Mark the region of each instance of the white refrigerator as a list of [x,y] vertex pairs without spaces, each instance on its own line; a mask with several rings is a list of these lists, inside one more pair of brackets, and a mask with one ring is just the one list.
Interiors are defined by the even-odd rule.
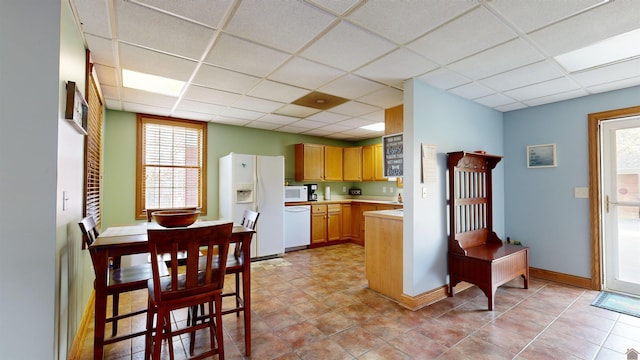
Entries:
[[244,210],[248,209],[259,212],[255,235],[252,242],[251,253],[251,258],[260,258],[275,257],[284,254],[284,156],[264,156],[231,153],[219,159],[219,215],[221,219],[231,220],[235,223],[241,223]]

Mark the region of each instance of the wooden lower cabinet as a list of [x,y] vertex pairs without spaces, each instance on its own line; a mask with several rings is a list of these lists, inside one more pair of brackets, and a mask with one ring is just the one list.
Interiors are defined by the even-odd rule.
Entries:
[[342,208],[341,204],[320,204],[311,206],[311,245],[322,245],[343,240],[342,235]]
[[341,204],[341,215],[342,221],[341,240],[347,240],[351,239],[352,229],[352,217],[351,204]]
[[327,239],[327,205],[312,205],[311,210],[311,240],[310,238],[311,245],[321,244],[326,243]]

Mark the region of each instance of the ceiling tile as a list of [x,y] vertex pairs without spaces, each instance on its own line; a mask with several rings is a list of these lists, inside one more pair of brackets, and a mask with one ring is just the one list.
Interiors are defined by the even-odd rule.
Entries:
[[[419,36],[454,17],[477,5],[477,1],[469,0],[460,0],[458,1],[369,1],[349,15],[348,19],[358,23],[367,28],[398,43],[402,44]],[[380,19],[388,19],[388,21],[380,21]]]
[[91,57],[94,62],[100,64],[108,66],[115,67],[116,65],[115,60],[114,47],[114,43],[112,40],[99,37],[91,35],[87,35],[86,37],[87,44],[91,52]]
[[[482,6],[473,11],[445,25],[409,44],[407,47],[441,64],[448,64],[478,52],[482,51],[516,37],[516,33]],[[455,46],[450,45],[455,42]]]
[[263,44],[293,53],[319,34],[334,21],[335,17],[317,9],[301,1],[279,1],[245,0],[238,7],[225,30],[230,33]]
[[638,77],[630,78],[612,82],[593,86],[587,88],[588,91],[592,93],[597,93],[616,90],[638,86],[636,89],[638,96],[636,97],[640,98],[640,76]]
[[102,37],[110,40],[112,35],[112,30],[110,25],[109,0],[74,0],[74,4],[80,18],[81,20],[81,27],[84,32]]
[[228,117],[218,117],[213,120],[213,122],[218,123],[237,126],[244,126],[251,122],[250,121],[245,119],[241,119]]
[[504,92],[505,95],[512,97],[517,100],[522,101],[543,97],[549,94],[557,94],[575,90],[579,87],[574,82],[565,78],[560,78],[558,79],[552,80],[516,89]]
[[194,85],[192,85],[187,88],[183,97],[186,99],[194,100],[212,104],[224,105],[224,106],[233,104],[241,98],[241,95]]
[[198,71],[193,80],[193,84],[201,85],[207,87],[241,94],[245,93],[254,87],[260,80],[260,78],[255,77],[224,69],[204,64],[203,64]]
[[385,120],[385,112],[384,110],[381,110],[366,114],[360,116],[360,118],[370,121],[371,123],[384,122]]
[[331,109],[331,112],[333,112],[345,115],[354,116],[359,116],[379,110],[381,108],[370,105],[354,101],[349,101],[349,102],[339,105]]
[[319,6],[323,8],[339,15],[343,15],[346,11],[350,9],[355,5],[361,1],[359,0],[342,0],[338,1],[334,0],[307,0],[311,3]]
[[105,104],[107,108],[107,109],[116,110],[123,110],[122,103],[121,101],[114,99],[105,98]]
[[281,102],[277,102],[258,98],[247,96],[245,96],[233,103],[234,107],[242,108],[255,111],[263,112],[267,113],[272,112],[280,108],[285,104]]
[[114,86],[118,86],[118,82],[117,78],[116,69],[112,67],[100,65],[101,64],[94,64],[94,67],[98,76],[101,85]]
[[472,80],[446,68],[439,68],[417,78],[432,86],[442,89],[448,89],[456,87],[471,82]]
[[[219,114],[226,108],[226,106],[218,105],[197,101],[182,99],[178,104],[177,109],[181,111],[194,112],[198,113]],[[212,117],[210,115],[210,120]]]
[[337,124],[330,124],[332,125],[327,125],[320,128],[318,129],[326,131],[329,133],[341,132],[350,129],[350,126],[348,126]]
[[350,74],[341,77],[326,85],[319,88],[319,91],[339,96],[353,100],[367,94],[372,93],[378,90],[385,88],[385,85],[379,84],[379,83]]
[[523,102],[530,106],[535,106],[570,99],[588,95],[588,93],[580,88],[576,90],[568,91],[569,92],[560,93],[548,96],[545,96],[529,100]]
[[484,97],[494,93],[494,91],[476,82],[470,83],[448,90],[452,93],[468,99],[474,99]]
[[283,115],[296,117],[303,118],[310,116],[316,113],[320,112],[320,110],[304,106],[301,106],[293,104],[289,104],[282,107],[278,109],[275,113]]
[[636,29],[640,27],[640,9],[637,1],[632,0],[612,1],[582,14],[544,28],[529,35],[548,55],[554,56],[592,44],[613,36]]
[[230,6],[235,1],[231,0],[218,0],[214,1],[208,0],[192,0],[186,1],[164,0],[136,0],[142,3],[192,20],[206,25],[215,28],[219,25],[225,14],[230,10]]
[[210,121],[214,118],[213,117],[210,113],[203,113],[190,111],[178,110],[174,110],[171,114],[172,117],[187,119],[203,121]]
[[289,103],[299,98],[308,93],[308,90],[275,82],[267,80],[264,80],[257,85],[254,89],[249,92],[249,95],[270,100]]
[[522,109],[527,107],[527,105],[518,102],[510,104],[499,106],[495,108],[495,109],[499,111],[504,112],[512,111]]
[[512,104],[517,101],[511,98],[501,94],[494,94],[476,99],[474,101],[481,104],[491,108]]
[[[260,77],[264,77],[270,73],[290,57],[287,53],[276,50],[226,34],[221,34],[217,39],[211,51],[206,57],[204,61],[220,67],[239,72]],[[255,60],[260,58],[260,62]]]
[[332,29],[302,52],[301,55],[312,60],[325,64],[332,65],[343,70],[350,71],[393,49],[396,46],[392,43],[368,32],[361,28],[347,22],[343,21]]
[[484,5],[493,8],[509,20],[514,25],[523,32],[527,33],[584,10],[599,3],[602,3],[609,0],[573,0],[551,1],[524,1],[502,0],[492,0]]
[[[212,29],[154,10],[123,0],[117,0],[116,5],[116,11],[118,18],[118,33],[120,40],[129,43],[197,60],[202,57],[214,33]],[[138,19],[145,19],[143,22]]]
[[347,119],[336,124],[336,125],[340,125],[347,126],[351,128],[357,128],[371,124],[371,121],[368,121],[364,119],[358,117],[354,117],[354,118]]
[[293,117],[275,114],[268,114],[259,119],[260,121],[265,122],[276,124],[285,125],[293,123],[300,120],[300,119]]
[[334,113],[327,111],[323,111],[310,116],[307,119],[321,122],[326,123],[336,123],[344,120],[348,118],[349,118],[349,116],[341,114]]
[[543,61],[528,65],[506,72],[480,80],[481,83],[489,87],[498,91],[505,91],[549,80],[563,76],[563,72],[560,70],[559,66],[548,61]]
[[571,77],[583,86],[587,87],[625,79],[632,77],[640,76],[640,58],[630,60],[612,65],[600,67],[595,69],[572,74]]
[[413,52],[405,48],[401,48],[363,67],[356,71],[357,75],[368,78],[397,87],[402,88],[405,80],[425,73],[436,68],[436,64]]
[[449,68],[463,75],[476,79],[487,77],[542,60],[543,56],[531,46],[522,39],[515,39],[499,46],[490,49],[457,62],[449,65]]
[[244,125],[247,127],[268,130],[273,130],[278,128],[282,126],[281,125],[259,121],[254,121]]
[[171,108],[175,105],[177,101],[177,97],[168,96],[144,91],[140,90],[127,88],[125,86],[122,96],[122,100],[128,103],[146,104],[147,105],[157,106],[165,108]]
[[330,130],[316,128],[316,129],[309,130],[302,133],[302,134],[311,136],[315,136],[324,137],[329,135],[333,133],[334,132],[328,131]]
[[323,123],[310,120],[303,119],[291,124],[291,126],[299,127],[307,129],[314,129],[326,125]]
[[289,61],[269,76],[269,79],[276,81],[293,85],[312,90],[314,90],[323,85],[328,83],[344,74],[345,72],[332,68],[298,57],[294,57]]
[[101,85],[101,90],[105,98],[109,99],[120,100],[120,97],[119,88],[114,86],[106,85]]
[[290,125],[286,125],[277,129],[277,131],[279,131],[291,133],[301,133],[308,130],[309,129],[297,126]]
[[119,43],[119,55],[120,59],[119,64],[122,68],[149,74],[162,76],[183,81],[187,81],[195,69],[197,64],[196,62],[181,58],[137,47],[122,43]]
[[368,104],[385,108],[390,108],[402,104],[404,99],[404,95],[403,91],[390,87],[386,87],[382,89],[368,95],[366,95],[357,99],[360,102]]
[[141,104],[137,103],[123,102],[123,110],[128,112],[135,113],[142,113],[161,116],[169,116],[171,109],[158,106],[154,105]]
[[260,118],[265,115],[265,113],[252,111],[237,108],[227,107],[219,116],[224,118],[228,117],[248,120],[256,120]]

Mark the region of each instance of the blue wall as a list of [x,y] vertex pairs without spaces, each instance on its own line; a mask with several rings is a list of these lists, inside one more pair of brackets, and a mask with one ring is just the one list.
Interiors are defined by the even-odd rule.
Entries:
[[[589,278],[591,277],[591,262],[589,220],[589,199],[574,198],[574,187],[587,187],[589,183],[587,116],[592,113],[640,105],[640,87],[626,89],[600,94],[504,113],[504,149],[505,193],[506,235],[521,241],[530,248],[530,265],[537,268]],[[558,167],[552,168],[528,169],[526,165],[526,146],[548,143],[556,143]]]
[[[405,159],[405,210],[404,237],[404,293],[414,296],[438,288],[448,283],[447,272],[447,251],[448,221],[446,152],[484,150],[491,154],[503,155],[503,116],[500,112],[432,87],[416,79],[405,81],[404,139]],[[499,164],[493,173],[494,209],[494,229],[500,237],[504,232],[504,184],[503,165]],[[421,144],[435,145],[437,153],[437,170],[438,178],[436,183],[421,183]],[[427,197],[422,199],[422,187],[427,189]]]

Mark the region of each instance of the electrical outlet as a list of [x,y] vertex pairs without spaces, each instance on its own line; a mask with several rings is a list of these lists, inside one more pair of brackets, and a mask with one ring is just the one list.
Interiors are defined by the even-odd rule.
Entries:
[[347,189],[346,190],[346,186],[343,186],[342,191],[344,193],[346,193]]
[[391,186],[389,191],[392,193],[394,192],[394,188],[392,187]]
[[382,192],[385,193],[386,193],[386,188],[384,185],[382,188]]

